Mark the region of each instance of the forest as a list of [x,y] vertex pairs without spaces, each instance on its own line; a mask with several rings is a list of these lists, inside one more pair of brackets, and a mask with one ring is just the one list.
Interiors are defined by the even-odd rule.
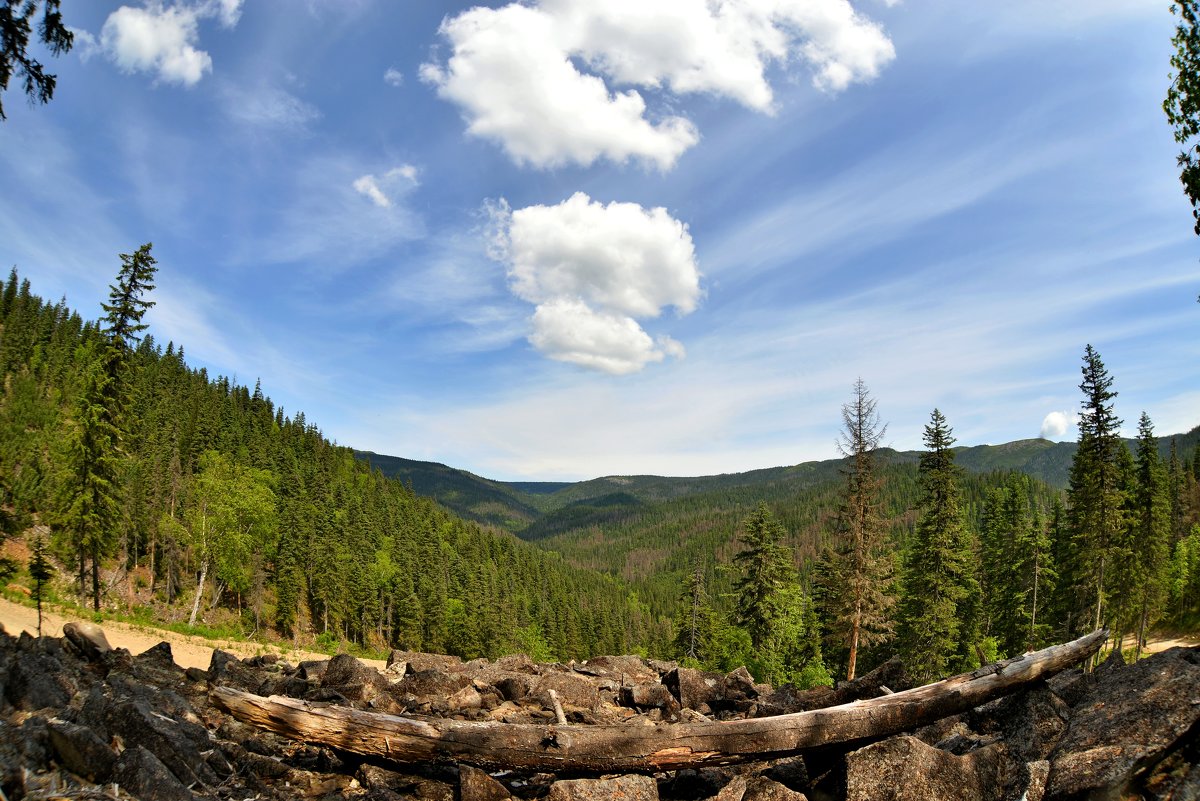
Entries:
[[[1080,440],[1062,469],[998,470],[1013,451],[956,449],[951,422],[933,409],[921,453],[898,453],[882,446],[885,427],[862,380],[842,409],[841,459],[707,479],[629,478],[543,486],[488,483],[478,507],[495,515],[466,520],[428,497],[402,462],[334,445],[301,412],[285,413],[262,392],[188,366],[182,343],[159,344],[141,319],[153,302],[155,259],[149,244],[125,255],[99,320],[39,297],[14,268],[0,289],[0,537],[20,537],[34,554],[28,566],[10,558],[1,569],[32,581],[57,564],[56,592],[96,609],[144,609],[159,621],[230,620],[240,633],[375,650],[399,647],[478,657],[520,651],[542,661],[637,651],[723,671],[746,663],[758,679],[809,686],[852,676],[899,652],[916,676],[932,678],[1107,626],[1116,645],[1137,652],[1155,626],[1192,631],[1200,624],[1200,448],[1196,431],[1161,441],[1143,412],[1133,441],[1122,440],[1114,384],[1098,353],[1087,345],[1081,369]],[[462,495],[464,477],[444,468],[436,480]]]

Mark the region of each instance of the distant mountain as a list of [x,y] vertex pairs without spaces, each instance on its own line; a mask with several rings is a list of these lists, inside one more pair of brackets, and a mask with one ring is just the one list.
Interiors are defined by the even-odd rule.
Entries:
[[[431,497],[460,516],[515,533],[525,540],[540,540],[584,526],[595,526],[626,518],[631,511],[696,496],[725,493],[766,498],[805,490],[837,477],[841,461],[834,459],[735,473],[696,477],[632,476],[609,476],[578,482],[499,482],[438,463],[412,460],[357,450],[356,455],[389,476],[405,481],[419,495]],[[956,449],[956,460],[967,472],[981,474],[1012,471],[1025,473],[1056,489],[1066,489],[1076,443],[1031,438],[997,445],[964,446]],[[1200,435],[1200,425],[1186,434],[1160,437],[1160,450],[1165,459],[1174,438],[1182,458],[1193,458]],[[921,452],[883,449],[884,462],[894,466],[917,463]]]

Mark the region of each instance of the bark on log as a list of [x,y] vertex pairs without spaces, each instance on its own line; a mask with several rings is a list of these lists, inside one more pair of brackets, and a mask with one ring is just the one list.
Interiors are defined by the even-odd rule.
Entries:
[[267,698],[219,686],[210,692],[214,703],[237,719],[291,738],[400,762],[453,760],[493,769],[590,772],[652,772],[781,757],[814,747],[881,737],[907,731],[979,705],[1080,662],[1098,651],[1108,635],[1102,629],[1072,642],[1005,660],[940,682],[876,698],[805,712],[746,720],[654,725],[592,725],[518,724],[406,718],[276,696]]

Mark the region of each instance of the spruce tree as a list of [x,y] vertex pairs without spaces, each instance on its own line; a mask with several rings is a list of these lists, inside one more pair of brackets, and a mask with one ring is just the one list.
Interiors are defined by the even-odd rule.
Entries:
[[1079,423],[1079,444],[1071,466],[1068,493],[1068,512],[1071,531],[1078,544],[1081,559],[1086,569],[1086,587],[1077,588],[1091,599],[1093,628],[1099,629],[1106,621],[1106,604],[1113,589],[1112,563],[1120,546],[1123,532],[1125,496],[1122,490],[1119,451],[1125,447],[1119,436],[1121,421],[1115,414],[1113,400],[1117,394],[1112,388],[1113,381],[1095,349],[1089,343],[1085,350],[1080,388],[1084,395]]
[[843,470],[846,480],[831,547],[826,550],[821,571],[827,625],[831,641],[847,652],[847,680],[854,679],[860,648],[885,640],[891,632],[893,558],[886,548],[884,523],[881,510],[881,482],[878,472],[878,449],[886,430],[876,411],[876,403],[861,378],[854,384],[852,400],[842,407],[843,431],[839,439],[839,449],[845,459]]
[[735,583],[735,621],[749,633],[754,648],[761,649],[766,645],[774,622],[780,611],[780,592],[792,579],[791,553],[780,541],[785,533],[764,502],[760,503],[756,510],[745,522],[740,540],[745,548],[734,556],[734,563],[743,572]]
[[920,457],[919,473],[922,488],[921,517],[905,561],[901,606],[899,612],[899,639],[906,667],[917,678],[930,681],[945,675],[952,668],[955,655],[962,651],[960,604],[968,599],[976,582],[972,570],[971,539],[962,517],[957,468],[952,447],[955,440],[945,418],[937,408],[923,431],[927,450]]
[[1136,479],[1133,491],[1133,506],[1131,539],[1134,571],[1130,579],[1134,588],[1137,638],[1135,647],[1138,657],[1145,643],[1146,631],[1162,613],[1166,596],[1166,568],[1169,552],[1171,511],[1166,489],[1166,478],[1158,451],[1158,445],[1149,416],[1144,411],[1139,421],[1136,461]]
[[46,585],[53,576],[55,571],[49,557],[49,546],[43,533],[39,531],[34,535],[31,545],[31,555],[28,567],[30,575],[34,582],[33,595],[36,602],[38,619],[37,630],[38,637],[42,637],[42,606],[45,595]]

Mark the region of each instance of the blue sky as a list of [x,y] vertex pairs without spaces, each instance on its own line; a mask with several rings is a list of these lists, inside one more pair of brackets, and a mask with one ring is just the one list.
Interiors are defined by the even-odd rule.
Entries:
[[166,0],[67,4],[76,49],[48,64],[60,80],[52,103],[32,108],[10,89],[0,130],[0,258],[31,279],[38,292],[96,316],[122,254],[149,240],[160,263],[151,333],[184,345],[189,363],[263,389],[343,445],[450,464],[491,478],[567,480],[614,474],[703,475],[832,457],[843,404],[860,376],[876,398],[892,447],[916,449],[932,408],[942,409],[963,445],[1039,436],[1072,440],[1083,345],[1094,344],[1113,375],[1127,432],[1145,409],[1164,435],[1200,424],[1200,248],[1175,170],[1176,146],[1162,112],[1174,19],[1161,1],[884,2],[880,0],[653,0],[541,0],[479,7],[421,0]]

